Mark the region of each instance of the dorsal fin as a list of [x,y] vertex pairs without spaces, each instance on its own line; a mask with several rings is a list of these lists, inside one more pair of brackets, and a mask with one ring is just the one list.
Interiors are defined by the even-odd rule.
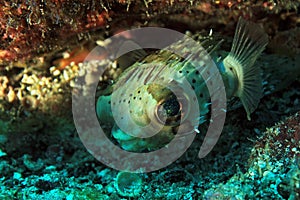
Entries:
[[247,113],[247,117],[250,121],[250,115],[257,107],[261,97],[262,97],[262,85],[261,70],[259,66],[254,64],[257,58],[262,52],[265,48],[268,42],[268,36],[260,26],[252,22],[245,21],[244,19],[240,18],[237,26],[231,50],[228,56],[224,60],[224,65],[227,70],[233,70],[238,79],[238,83],[237,90],[234,95],[239,97]]

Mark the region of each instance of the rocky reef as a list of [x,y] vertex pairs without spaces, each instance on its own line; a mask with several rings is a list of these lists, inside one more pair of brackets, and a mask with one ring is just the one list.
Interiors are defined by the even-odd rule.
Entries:
[[[275,1],[208,0],[200,1],[186,0],[136,1],[132,0],[82,1],[55,0],[5,1],[0,2],[0,187],[0,199],[184,199],[300,199],[300,81],[295,72],[281,79],[280,74],[273,78],[277,80],[277,88],[263,97],[257,110],[253,113],[252,120],[248,121],[240,105],[231,105],[221,137],[212,152],[205,158],[198,160],[197,156],[203,136],[198,136],[186,153],[178,160],[167,167],[151,173],[133,174],[117,171],[107,167],[91,156],[81,142],[77,134],[72,117],[72,91],[74,87],[74,79],[83,67],[82,62],[94,47],[101,45],[106,38],[129,28],[153,26],[168,28],[193,35],[198,33],[209,34],[211,28],[217,36],[226,39],[221,48],[229,51],[237,20],[240,16],[261,25],[269,36],[270,42],[259,63],[265,68],[277,64],[285,66],[287,60],[296,66],[300,55],[300,1]],[[112,66],[110,70],[102,79],[106,80],[114,79],[122,73]]]

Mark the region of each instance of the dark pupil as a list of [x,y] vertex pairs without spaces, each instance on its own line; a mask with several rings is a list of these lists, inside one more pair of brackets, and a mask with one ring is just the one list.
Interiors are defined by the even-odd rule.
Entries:
[[172,96],[172,97],[165,101],[162,105],[166,112],[167,116],[174,116],[178,114],[180,109],[180,106],[178,102],[176,97],[174,96]]

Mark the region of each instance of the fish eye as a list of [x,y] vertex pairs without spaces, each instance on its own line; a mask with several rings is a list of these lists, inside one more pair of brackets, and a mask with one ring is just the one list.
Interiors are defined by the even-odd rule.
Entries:
[[161,124],[168,125],[177,125],[180,123],[181,117],[181,103],[180,103],[175,95],[171,95],[168,99],[162,100],[156,107],[155,114],[157,119]]

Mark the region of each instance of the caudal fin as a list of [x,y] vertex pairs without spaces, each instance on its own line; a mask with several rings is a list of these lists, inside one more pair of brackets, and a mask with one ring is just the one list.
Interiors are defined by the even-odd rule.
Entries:
[[262,97],[262,85],[261,70],[259,66],[254,64],[257,58],[262,52],[265,48],[268,42],[268,36],[260,26],[252,22],[245,21],[244,19],[240,18],[236,29],[232,47],[230,52],[228,56],[224,59],[224,66],[227,70],[231,70],[237,76],[238,80],[238,84],[237,89],[234,95],[239,97],[247,113],[247,117],[250,121],[250,115],[257,107],[261,97]]

